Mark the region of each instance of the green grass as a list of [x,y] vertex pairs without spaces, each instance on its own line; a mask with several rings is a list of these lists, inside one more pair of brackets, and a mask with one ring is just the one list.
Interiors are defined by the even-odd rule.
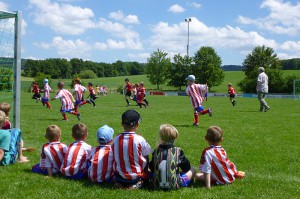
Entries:
[[[235,163],[238,169],[246,172],[246,178],[238,180],[229,186],[216,186],[207,191],[202,183],[195,183],[191,188],[183,188],[177,191],[169,192],[164,192],[144,190],[130,191],[113,189],[111,185],[98,185],[85,180],[79,181],[69,180],[59,176],[49,178],[31,172],[31,167],[39,161],[40,154],[39,150],[46,141],[44,137],[46,127],[54,123],[62,128],[62,141],[69,144],[73,141],[71,137],[71,126],[78,122],[75,116],[69,115],[69,122],[61,121],[59,110],[59,101],[52,102],[53,110],[48,110],[39,103],[37,104],[31,98],[32,93],[22,92],[21,113],[21,128],[25,145],[37,148],[36,152],[24,153],[31,159],[30,163],[12,165],[0,168],[0,198],[131,198],[246,198],[300,198],[300,167],[299,160],[300,142],[299,115],[300,110],[299,101],[283,99],[266,99],[272,108],[268,113],[258,112],[259,106],[258,100],[253,98],[237,98],[237,107],[232,107],[228,99],[224,97],[211,97],[208,102],[204,103],[204,108],[212,107],[214,111],[214,117],[200,116],[200,127],[192,127],[193,111],[188,98],[175,96],[146,96],[151,105],[145,109],[140,109],[135,106],[130,107],[138,110],[143,118],[138,131],[150,144],[154,149],[157,139],[159,125],[163,123],[169,123],[175,126],[179,131],[179,137],[175,144],[182,148],[186,156],[194,167],[198,168],[199,159],[202,151],[207,145],[204,138],[207,128],[212,125],[219,125],[224,130],[224,140],[222,144],[228,154],[229,159]],[[96,131],[100,126],[107,124],[115,129],[115,135],[122,132],[121,121],[121,114],[126,110],[124,97],[120,95],[109,95],[96,100],[97,108],[87,105],[80,108],[82,118],[81,122],[88,126],[89,134],[86,142],[96,147]]]

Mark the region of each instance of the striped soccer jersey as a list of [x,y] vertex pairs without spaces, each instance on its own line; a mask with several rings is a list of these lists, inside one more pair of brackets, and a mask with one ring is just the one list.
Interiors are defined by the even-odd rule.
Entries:
[[76,101],[79,101],[83,99],[83,92],[88,89],[85,88],[85,87],[79,84],[75,84],[74,86],[74,90],[76,94]]
[[89,157],[90,158],[88,158],[91,164],[88,170],[88,177],[91,181],[96,182],[104,182],[110,180],[113,174],[113,161],[114,161],[112,149],[110,145],[100,145],[100,146],[93,148]]
[[203,98],[205,94],[206,90],[206,85],[197,84],[193,83],[186,88],[186,92],[187,94],[190,98],[192,104],[194,108],[197,108],[201,106],[203,102]]
[[114,172],[119,175],[124,179],[129,180],[135,180],[139,178],[143,177],[145,168],[147,164],[147,161],[145,157],[149,155],[152,151],[151,147],[143,137],[139,135],[134,132],[123,132],[117,136],[114,140],[113,148],[114,158]]
[[67,152],[62,165],[61,168],[61,173],[66,176],[72,176],[78,173],[80,170],[85,169],[86,169],[87,165],[87,159],[91,151],[91,146],[86,143],[83,141],[76,141],[71,144],[70,145]]
[[200,162],[199,169],[201,172],[206,173],[210,173],[212,182],[218,184],[228,184],[232,183],[235,179],[234,175],[238,172],[237,171],[235,165],[227,158],[227,154],[225,150],[220,146],[213,146],[213,145],[203,150]]
[[63,161],[68,148],[67,147],[65,144],[58,142],[50,142],[43,145],[40,160],[40,164],[38,165],[42,168],[52,168],[52,172],[55,173],[59,172],[60,170],[61,165]]
[[48,99],[50,98],[50,91],[52,90],[48,83],[47,82],[44,86],[44,94],[43,98]]
[[69,91],[65,89],[60,89],[62,90],[59,90],[55,97],[56,99],[59,98],[60,98],[61,103],[62,105],[61,110],[66,111],[68,111],[74,108],[74,105],[72,101],[71,96],[72,95]]

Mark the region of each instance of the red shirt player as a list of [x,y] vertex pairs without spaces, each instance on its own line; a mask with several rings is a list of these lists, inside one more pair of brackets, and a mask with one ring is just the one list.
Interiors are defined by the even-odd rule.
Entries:
[[229,98],[233,106],[237,105],[236,104],[236,101],[234,99],[236,95],[236,92],[234,88],[233,88],[231,83],[228,83],[228,92]]
[[95,102],[94,102],[96,98],[98,98],[98,96],[96,96],[95,89],[94,91],[93,85],[90,81],[88,84],[89,95],[90,99],[89,101],[94,105],[92,106],[96,107]]
[[32,99],[36,99],[36,103],[39,101],[37,100],[41,100],[40,90],[39,87],[36,82],[33,82],[32,85],[32,92],[34,92],[34,96],[33,94]]
[[126,84],[124,88],[125,90],[125,99],[127,103],[127,107],[128,106],[130,105],[129,100],[132,94],[133,87],[131,83],[130,83],[128,78],[126,78],[125,81]]
[[187,79],[188,87],[187,85],[186,92],[189,97],[190,97],[191,103],[194,109],[194,126],[198,126],[199,122],[199,115],[203,115],[208,113],[211,118],[212,115],[212,110],[209,108],[205,110],[204,109],[202,105],[204,99],[204,95],[203,95],[206,90],[207,89],[205,85],[197,84],[193,83],[195,82],[195,76],[193,75],[189,75]]
[[139,108],[142,108],[142,104],[146,109],[146,104],[142,102],[145,100],[145,96],[146,92],[145,91],[144,84],[142,81],[139,85],[139,87],[137,89],[137,96],[136,94],[137,101],[136,99],[137,104],[141,107]]

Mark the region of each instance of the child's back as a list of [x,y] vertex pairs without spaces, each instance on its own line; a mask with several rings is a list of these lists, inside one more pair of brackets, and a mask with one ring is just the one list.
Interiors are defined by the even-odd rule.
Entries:
[[111,178],[113,174],[113,163],[114,159],[113,152],[111,145],[113,142],[113,138],[114,130],[108,126],[106,125],[105,125],[98,129],[97,134],[97,141],[101,145],[92,149],[91,154],[89,158],[90,167],[88,169],[88,177],[91,181],[96,182],[102,182],[109,181]]

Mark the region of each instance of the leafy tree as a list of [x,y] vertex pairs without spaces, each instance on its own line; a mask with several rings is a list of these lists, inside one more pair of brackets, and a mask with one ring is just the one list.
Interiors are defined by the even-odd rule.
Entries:
[[179,87],[180,91],[181,89],[181,87],[186,85],[186,79],[188,75],[190,66],[192,61],[192,58],[187,56],[183,56],[179,54],[176,54],[173,59],[174,62],[173,62],[169,72],[169,78],[170,80],[168,84],[175,87]]
[[246,58],[243,63],[245,74],[245,78],[238,84],[242,90],[242,91],[251,93],[256,92],[257,77],[259,73],[258,68],[260,67],[264,67],[267,74],[269,78],[269,92],[271,93],[278,92],[282,92],[284,87],[284,80],[282,72],[280,69],[281,65],[277,55],[272,48],[263,46],[259,46],[254,48],[252,52],[246,56]]
[[168,77],[168,72],[172,64],[170,58],[167,58],[168,53],[161,51],[158,49],[157,51],[153,52],[147,60],[147,61],[146,71],[147,77],[152,84],[157,86],[157,89],[159,89],[159,85],[165,83]]
[[70,60],[70,61],[72,68],[72,75],[76,74],[80,74],[78,73],[82,72],[80,71],[84,69],[84,64],[82,59],[74,58]]
[[209,87],[209,88],[220,85],[223,81],[224,79],[224,75],[223,71],[221,67],[222,62],[220,58],[212,47],[202,47],[195,53],[194,60],[194,64],[191,68],[191,72],[190,73],[195,75],[198,80],[199,83],[207,83]]
[[81,71],[79,75],[81,78],[86,79],[93,79],[97,78],[97,75],[91,70],[83,70],[85,71]]

